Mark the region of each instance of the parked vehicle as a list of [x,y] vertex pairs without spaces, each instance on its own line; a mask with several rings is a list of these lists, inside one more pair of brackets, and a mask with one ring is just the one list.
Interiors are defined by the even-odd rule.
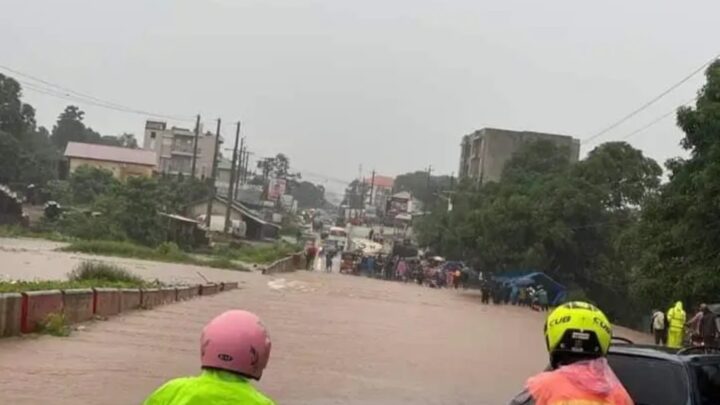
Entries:
[[341,227],[330,227],[329,234],[327,239],[335,242],[339,250],[344,250],[346,246],[348,237],[346,229]]
[[608,351],[608,362],[631,396],[636,405],[709,405],[720,404],[720,348],[693,347],[678,350],[659,346],[635,344],[625,339],[617,338]]

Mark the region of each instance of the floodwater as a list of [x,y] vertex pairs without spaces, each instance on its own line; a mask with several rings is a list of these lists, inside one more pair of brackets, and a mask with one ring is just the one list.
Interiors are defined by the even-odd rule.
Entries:
[[211,281],[244,281],[242,272],[224,270],[184,264],[155,262],[144,260],[115,257],[109,257],[54,251],[58,248],[66,244],[62,243],[33,239],[17,238],[0,238],[0,280],[31,280],[42,279],[63,280],[67,279],[67,274],[82,261],[89,260],[106,262],[118,265],[150,281],[157,279],[163,282],[180,284],[181,283],[195,284],[204,282],[203,276]]
[[[169,379],[199,372],[199,334],[203,325],[216,314],[233,307],[254,311],[264,320],[273,340],[271,360],[259,388],[280,404],[328,405],[333,404],[504,404],[521,388],[526,377],[544,368],[547,359],[542,336],[542,315],[523,308],[481,305],[473,292],[428,289],[409,284],[373,280],[360,277],[304,271],[274,276],[217,270],[211,276],[242,281],[241,289],[145,311],[139,310],[101,321],[87,323],[68,338],[33,336],[0,340],[0,404],[139,404],[155,388]],[[195,268],[145,262],[143,270],[152,278],[168,271],[167,277],[182,279]],[[39,252],[53,256],[46,263],[65,266],[76,259],[65,253]],[[45,277],[67,273],[67,269],[38,269],[36,259],[28,259],[32,270]],[[10,251],[0,252],[4,273]],[[20,251],[14,254],[35,256],[38,252]],[[22,266],[24,259],[13,262]]]

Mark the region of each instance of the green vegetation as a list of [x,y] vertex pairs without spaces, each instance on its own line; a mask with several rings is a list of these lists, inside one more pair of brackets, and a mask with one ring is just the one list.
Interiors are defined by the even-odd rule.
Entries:
[[720,123],[720,60],[706,70],[707,83],[701,90],[694,107],[681,107],[677,113],[677,123],[686,134],[681,143],[690,158],[668,160],[669,182],[661,184],[662,167],[625,142],[610,142],[599,145],[580,162],[570,163],[565,152],[550,142],[530,143],[507,163],[501,181],[481,185],[466,182],[453,189],[453,210],[449,213],[445,201],[437,201],[429,207],[433,210],[416,228],[422,244],[451,259],[463,259],[481,271],[500,272],[510,270],[531,269],[543,271],[567,286],[574,297],[586,297],[600,306],[614,319],[633,325],[653,307],[666,309],[676,300],[682,300],[689,308],[703,301],[718,302],[720,256],[716,253],[720,242],[720,212],[717,207],[720,196],[720,139],[716,136]]
[[63,313],[52,313],[47,316],[40,325],[40,333],[46,334],[59,337],[66,337],[70,335],[71,329]]
[[65,289],[92,288],[95,287],[118,288],[136,288],[152,286],[157,286],[158,282],[152,283],[147,282],[140,277],[118,266],[96,261],[84,261],[77,266],[68,276],[68,280],[19,281],[6,281],[0,282],[0,293],[7,292],[20,292]]
[[192,256],[180,250],[178,246],[173,243],[164,242],[156,248],[152,248],[128,242],[93,240],[83,240],[74,242],[67,246],[60,248],[61,251],[76,252],[91,254],[134,258],[166,262],[181,263],[244,271],[248,269],[238,264],[233,263],[225,257],[204,259]]
[[96,261],[84,261],[73,270],[68,276],[70,281],[78,281],[99,280],[109,282],[119,282],[140,285],[144,285],[144,280],[140,277],[131,273],[125,269],[115,265]]
[[216,248],[214,253],[219,256],[232,260],[237,260],[248,263],[254,263],[265,264],[270,263],[298,252],[299,248],[293,245],[285,243],[276,243],[271,245],[247,246],[243,246],[238,248],[227,246]]
[[74,239],[55,231],[35,230],[19,226],[7,225],[0,225],[0,237],[16,238],[20,237],[35,238],[43,239],[61,242],[66,242]]

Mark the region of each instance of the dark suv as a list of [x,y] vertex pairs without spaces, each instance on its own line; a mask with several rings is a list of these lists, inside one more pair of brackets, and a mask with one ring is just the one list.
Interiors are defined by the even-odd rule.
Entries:
[[616,339],[609,349],[608,360],[612,368],[633,399],[636,405],[720,405],[720,348],[688,348],[679,350],[656,346],[635,344],[624,339]]

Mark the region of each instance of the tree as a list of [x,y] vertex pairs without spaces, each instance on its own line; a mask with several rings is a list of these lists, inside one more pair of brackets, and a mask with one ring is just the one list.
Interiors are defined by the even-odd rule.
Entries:
[[85,126],[83,121],[85,113],[79,107],[72,105],[68,105],[60,115],[54,127],[50,138],[55,146],[60,150],[64,150],[68,142],[103,143],[103,137],[91,128]]
[[289,159],[284,153],[278,153],[272,161],[272,170],[275,176],[279,178],[286,178],[289,174],[290,168],[290,164]]
[[325,202],[324,198],[325,190],[323,186],[319,185],[315,185],[306,181],[299,182],[291,181],[290,193],[297,202],[300,208],[318,208],[323,207]]
[[48,140],[47,130],[42,127],[36,130],[35,123],[35,112],[34,108],[20,99],[22,93],[20,84],[15,80],[0,73],[0,182],[17,185],[26,185],[30,183],[38,183],[43,184],[48,180],[56,177],[56,169],[59,156]]
[[21,161],[21,148],[20,141],[14,136],[7,132],[0,131],[0,156],[3,156],[0,159],[0,184],[5,184],[16,181],[20,177],[22,164]]
[[22,92],[20,84],[13,78],[0,74],[0,131],[7,133],[19,138],[35,128],[35,111],[33,107],[21,101]]
[[397,176],[394,183],[394,192],[408,191],[411,195],[427,204],[431,204],[437,200],[436,193],[450,189],[452,180],[450,176],[428,176],[428,173],[424,171],[418,171],[407,173]]
[[420,243],[451,259],[464,260],[484,272],[501,272],[511,270],[533,270],[542,271],[569,287],[572,295],[589,297],[615,318],[629,322],[635,321],[638,316],[627,309],[634,307],[629,290],[633,270],[637,264],[637,256],[639,207],[656,194],[659,181],[659,166],[639,151],[624,143],[602,144],[581,162],[569,163],[566,152],[551,143],[540,141],[526,144],[507,162],[501,180],[478,186],[462,182],[452,192],[453,211],[448,212],[444,204],[436,204],[416,227]]
[[660,177],[662,173],[661,167],[652,159],[645,157],[640,150],[635,149],[625,142],[609,142],[600,145],[590,152],[585,160],[576,165],[577,174],[605,190],[606,196],[603,202],[610,208],[618,209],[631,206],[639,207],[648,195],[657,191],[660,184]]
[[76,106],[68,105],[58,118],[57,122],[52,131],[51,139],[58,149],[64,149],[68,142],[72,141],[79,142],[83,141],[85,138],[85,127],[82,121],[85,113]]
[[139,146],[134,134],[128,133],[124,133],[118,136],[120,140],[121,146],[128,148],[135,149],[137,149]]
[[114,187],[118,184],[111,171],[88,166],[80,166],[72,173],[69,179],[69,184],[74,204],[92,204],[98,196],[108,193]]
[[528,143],[519,149],[508,161],[503,169],[502,176],[503,180],[511,182],[531,182],[540,176],[566,171],[570,165],[568,148],[547,140],[540,140]]
[[57,177],[57,164],[59,160],[59,155],[49,142],[46,130],[41,127],[38,131],[31,130],[20,139],[6,132],[0,131],[0,178],[0,183],[26,184],[43,184],[47,181]]
[[130,177],[123,186],[114,188],[112,192],[99,201],[98,205],[119,227],[130,239],[136,242],[152,246],[159,244],[164,240],[164,231],[159,215],[162,210],[163,198],[158,181],[154,179],[141,177]]
[[681,107],[677,113],[677,123],[686,135],[680,144],[691,153],[689,159],[675,159],[667,162],[666,167],[671,172],[669,182],[660,187],[659,192],[650,198],[644,208],[638,234],[640,238],[639,263],[635,276],[636,291],[644,297],[649,304],[667,306],[671,300],[684,300],[686,304],[717,299],[717,292],[720,288],[720,256],[716,253],[720,242],[720,181],[720,140],[717,135],[720,131],[720,62],[716,61],[706,69],[707,82],[701,90],[694,107]]
[[138,149],[138,143],[134,135],[130,133],[124,133],[117,136],[109,135],[105,135],[100,138],[97,142],[105,145],[122,147],[134,149]]

